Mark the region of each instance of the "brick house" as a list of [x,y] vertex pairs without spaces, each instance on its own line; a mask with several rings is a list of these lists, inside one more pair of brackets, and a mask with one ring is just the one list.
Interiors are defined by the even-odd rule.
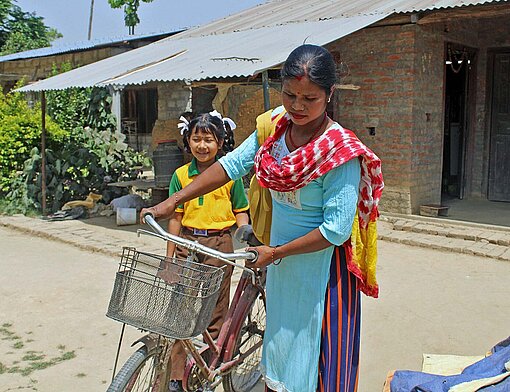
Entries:
[[357,130],[360,137],[376,151],[383,160],[386,187],[382,209],[405,213],[416,213],[422,204],[441,204],[441,198],[479,198],[497,201],[510,201],[510,31],[510,3],[501,2],[488,5],[473,6],[407,15],[395,15],[343,38],[328,46],[349,67],[345,82],[361,86],[357,91],[341,90],[338,99],[338,119],[344,126]]
[[[448,197],[510,201],[510,1],[473,1],[468,5],[461,1],[445,0],[441,2],[423,1],[416,5],[406,1],[343,2],[335,1],[325,4],[308,0],[273,0],[248,10],[169,38],[165,43],[193,40],[186,48],[153,62],[146,60],[147,68],[133,73],[112,74],[105,84],[118,88],[135,84],[158,89],[158,114],[152,133],[152,147],[160,140],[179,137],[176,126],[179,115],[185,110],[204,111],[216,108],[238,122],[237,142],[241,141],[253,130],[256,115],[264,111],[264,98],[260,71],[247,78],[238,73],[224,71],[217,64],[221,60],[226,68],[236,62],[261,59],[261,64],[252,70],[266,70],[269,80],[268,96],[272,107],[279,104],[279,65],[289,52],[288,43],[296,41],[294,47],[303,41],[325,45],[334,55],[338,65],[339,86],[328,112],[344,126],[351,129],[382,158],[386,187],[381,206],[384,211],[415,214],[423,204],[439,204]],[[218,54],[206,52],[207,46],[200,47],[200,56],[192,58],[192,47],[209,40]],[[264,51],[283,54],[265,64]],[[197,61],[205,78],[193,73]],[[342,25],[353,24],[353,28],[342,30]],[[75,80],[89,76],[75,73]],[[231,55],[244,52],[244,58]]]
[[[6,55],[0,57],[0,86],[5,94],[12,89],[18,81],[23,79],[27,84],[47,78],[54,66],[66,63],[70,64],[72,68],[78,68],[146,45],[178,32],[161,33],[93,40],[69,44],[63,44]],[[126,131],[134,129],[140,132],[139,138],[145,140],[152,130],[157,114],[157,88],[131,88],[124,91],[122,98],[122,104],[124,108],[124,127]],[[32,100],[37,97],[27,97]]]

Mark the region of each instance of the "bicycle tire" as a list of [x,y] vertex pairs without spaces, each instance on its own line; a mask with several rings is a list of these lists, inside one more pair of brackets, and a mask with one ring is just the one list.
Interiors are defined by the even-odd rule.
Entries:
[[[148,392],[153,390],[153,386],[156,380],[152,380],[152,376],[154,373],[154,362],[156,359],[157,350],[149,350],[147,346],[143,346],[134,352],[118,372],[106,392],[139,392],[144,391]],[[147,364],[149,366],[148,371],[142,371]],[[148,380],[145,375],[149,376]]]
[[[265,329],[265,304],[261,294],[256,292],[242,294],[249,296],[253,296],[253,299],[247,299],[251,304],[247,308],[243,317],[243,321],[235,332],[234,345],[232,352],[231,358],[224,358],[228,361],[258,343],[262,342]],[[262,350],[262,344],[252,353],[241,363],[235,366],[229,373],[225,375],[222,381],[223,387],[225,392],[247,392],[252,390],[262,377],[262,374],[259,368]]]

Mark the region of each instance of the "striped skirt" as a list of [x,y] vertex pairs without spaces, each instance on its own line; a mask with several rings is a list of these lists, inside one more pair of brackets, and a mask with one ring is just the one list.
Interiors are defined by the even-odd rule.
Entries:
[[[360,298],[360,293],[357,287],[357,278],[347,270],[346,253],[345,247],[341,246],[334,249],[330,270],[330,277],[326,293],[324,314],[321,337],[321,349],[319,361],[318,392],[357,392],[360,339],[360,313],[361,309]],[[266,387],[267,392],[273,391]]]

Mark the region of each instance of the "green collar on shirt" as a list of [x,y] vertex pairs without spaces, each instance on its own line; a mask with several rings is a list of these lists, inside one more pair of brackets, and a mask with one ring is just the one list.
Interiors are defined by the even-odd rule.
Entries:
[[[188,168],[188,177],[190,177],[195,176],[200,174],[199,169],[198,171],[197,161],[195,157],[193,157],[190,164]],[[217,155],[215,158],[215,161],[219,160],[218,159]]]

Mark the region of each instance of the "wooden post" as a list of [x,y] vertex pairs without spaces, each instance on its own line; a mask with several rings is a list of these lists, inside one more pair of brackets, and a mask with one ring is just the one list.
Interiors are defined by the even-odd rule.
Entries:
[[41,100],[42,125],[41,134],[41,189],[42,197],[41,201],[42,213],[44,216],[46,213],[46,195],[47,191],[46,186],[46,156],[45,152],[46,146],[46,125],[45,121],[46,109],[46,102],[45,91],[42,91]]
[[262,73],[262,84],[263,88],[264,104],[264,111],[266,111],[270,109],[271,108],[270,103],[269,86],[268,73],[265,69]]
[[110,94],[112,98],[111,112],[113,113],[116,119],[116,128],[117,132],[121,132],[122,130],[122,120],[121,97],[121,90],[111,87],[113,86],[108,86]]

